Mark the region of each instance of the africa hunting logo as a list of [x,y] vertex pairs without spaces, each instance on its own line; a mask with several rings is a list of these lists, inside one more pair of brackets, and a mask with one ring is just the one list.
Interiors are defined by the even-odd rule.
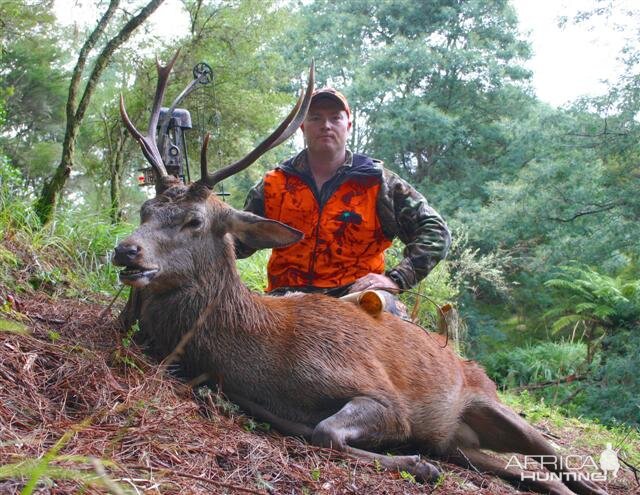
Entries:
[[[526,455],[523,460],[515,456],[511,457],[506,467],[515,467],[521,470],[521,480],[540,481],[606,481],[610,474],[616,478],[620,465],[616,451],[612,447],[611,443],[607,443],[607,448],[601,453],[598,465],[592,456],[572,455],[561,457],[553,455]],[[548,472],[538,471],[539,467],[547,468]]]

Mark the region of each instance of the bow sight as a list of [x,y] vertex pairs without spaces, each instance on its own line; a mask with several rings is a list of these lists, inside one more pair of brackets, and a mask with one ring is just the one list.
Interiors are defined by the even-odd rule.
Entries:
[[[170,107],[162,107],[160,111],[157,128],[157,146],[168,174],[178,177],[182,182],[191,182],[187,149],[187,142],[185,138],[185,132],[192,128],[191,113],[186,109],[177,107],[189,94],[200,87],[213,82],[213,73],[211,67],[207,64],[202,62],[195,65],[193,69],[193,80],[172,103]],[[138,179],[140,186],[150,186],[155,185],[156,175],[152,167],[147,167],[138,170],[142,173]]]

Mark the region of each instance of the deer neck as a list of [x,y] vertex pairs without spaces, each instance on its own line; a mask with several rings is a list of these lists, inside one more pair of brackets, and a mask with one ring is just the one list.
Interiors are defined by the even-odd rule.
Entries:
[[175,340],[191,331],[214,333],[221,337],[225,335],[240,335],[269,327],[269,315],[260,304],[260,297],[253,293],[242,283],[235,266],[235,259],[232,246],[229,244],[225,246],[225,254],[218,257],[212,255],[206,267],[199,271],[188,283],[164,292],[152,293],[148,299],[143,316],[147,325],[157,327],[164,336],[165,345],[169,347],[175,344]]

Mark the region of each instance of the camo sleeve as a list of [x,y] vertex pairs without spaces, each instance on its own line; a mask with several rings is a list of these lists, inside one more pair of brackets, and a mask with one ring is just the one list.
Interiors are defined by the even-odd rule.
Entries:
[[[262,217],[264,217],[264,181],[262,178],[249,192],[245,200],[243,210],[253,213]],[[246,245],[236,238],[234,241],[236,257],[242,259],[250,256],[257,251],[256,250]]]
[[384,169],[382,185],[377,202],[377,209],[383,231],[388,238],[398,237],[405,245],[403,253],[404,257],[398,265],[386,271],[386,275],[396,282],[400,288],[407,289],[413,287],[431,271],[439,261],[445,258],[451,242],[450,232],[444,220],[427,202],[425,198],[409,184],[391,171]]

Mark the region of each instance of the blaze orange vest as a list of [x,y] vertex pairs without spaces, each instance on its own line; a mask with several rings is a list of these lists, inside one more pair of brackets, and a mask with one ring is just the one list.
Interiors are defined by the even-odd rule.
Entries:
[[268,265],[268,291],[281,287],[300,287],[309,286],[328,288],[346,285],[369,273],[384,273],[384,252],[391,244],[382,231],[376,211],[376,201],[380,187],[380,179],[376,177],[351,177],[341,184],[323,206],[319,205],[313,191],[301,177],[276,169],[266,174],[264,182],[265,217],[283,222],[303,232],[305,238],[289,247],[273,249]]

